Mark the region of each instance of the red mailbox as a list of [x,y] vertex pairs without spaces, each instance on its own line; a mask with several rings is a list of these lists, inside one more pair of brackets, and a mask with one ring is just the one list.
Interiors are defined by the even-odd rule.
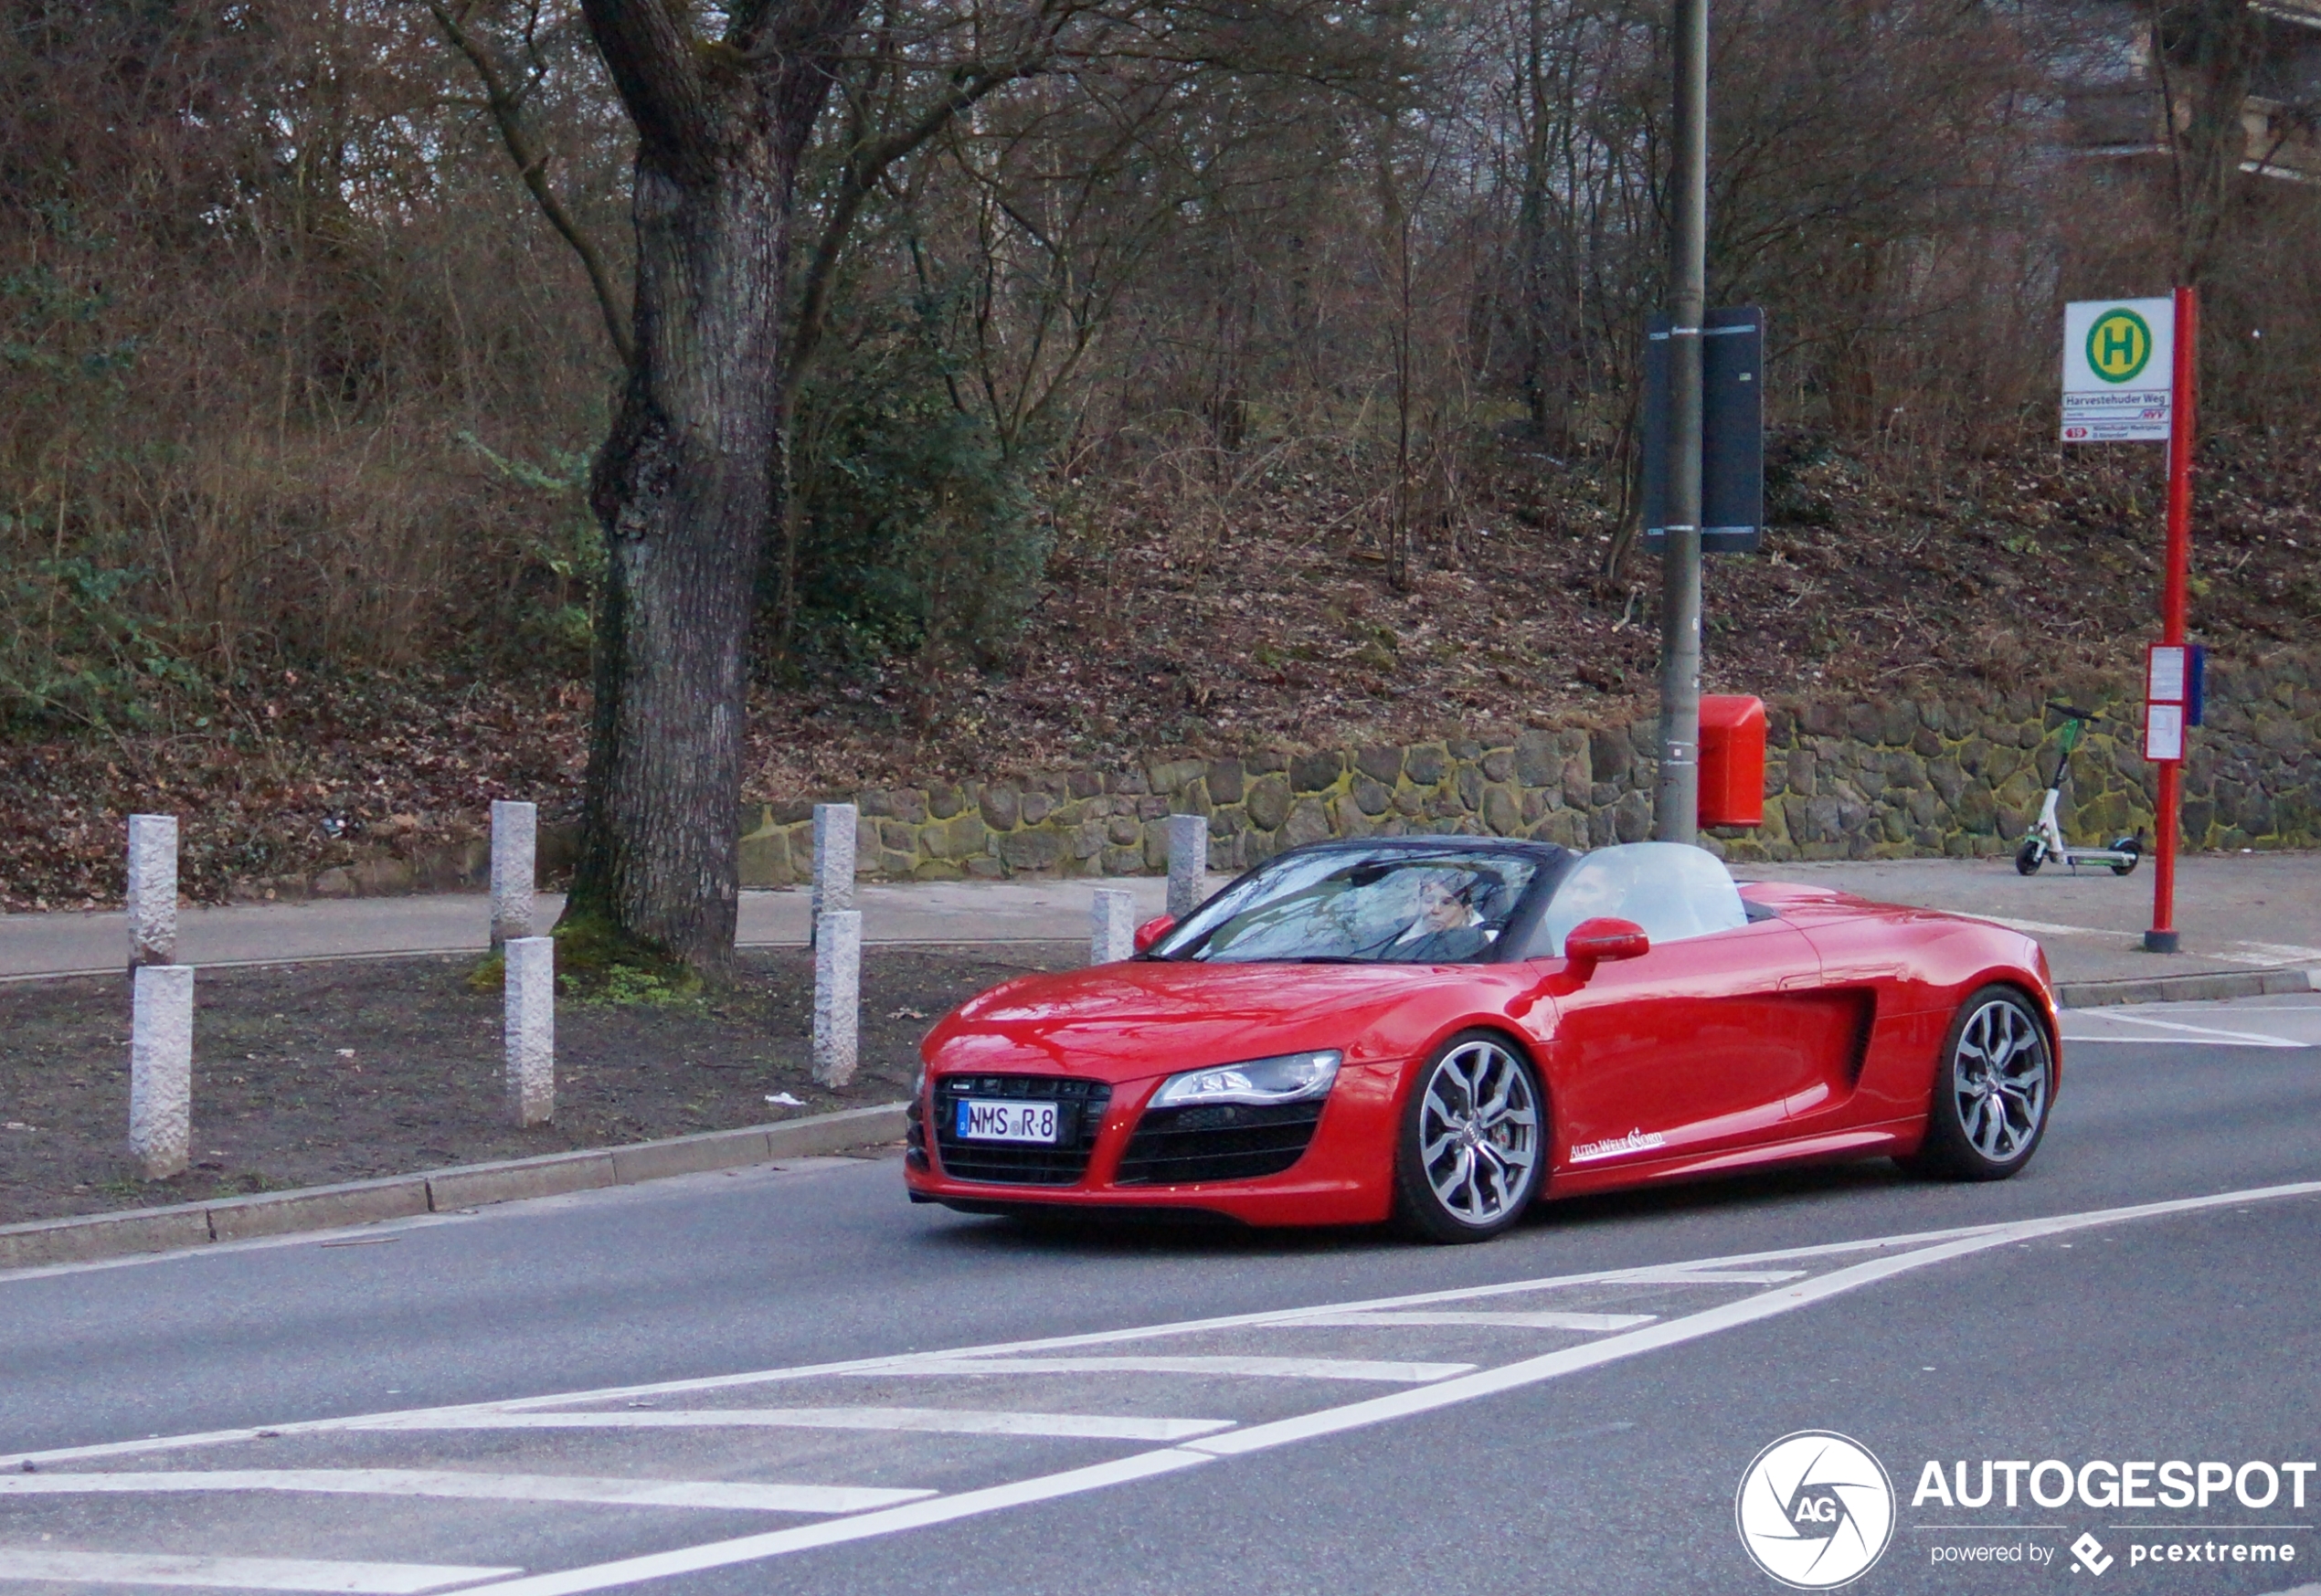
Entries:
[[1701,826],[1756,826],[1762,824],[1766,727],[1765,706],[1759,698],[1748,695],[1703,695],[1700,702],[1699,800],[1696,822]]

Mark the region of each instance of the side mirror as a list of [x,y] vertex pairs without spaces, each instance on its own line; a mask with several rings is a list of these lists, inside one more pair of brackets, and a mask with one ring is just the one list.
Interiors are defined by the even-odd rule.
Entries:
[[1595,917],[1581,922],[1564,937],[1564,956],[1576,963],[1609,962],[1637,957],[1649,951],[1649,940],[1643,928],[1632,921],[1613,917]]
[[1176,922],[1172,915],[1164,914],[1138,925],[1133,935],[1133,944],[1136,953],[1143,954],[1175,927]]

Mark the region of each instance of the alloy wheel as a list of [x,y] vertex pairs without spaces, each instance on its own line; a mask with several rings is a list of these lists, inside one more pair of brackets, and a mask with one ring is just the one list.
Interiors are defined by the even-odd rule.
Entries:
[[1499,1222],[1529,1199],[1540,1154],[1540,1107],[1529,1071],[1505,1046],[1478,1038],[1454,1049],[1436,1062],[1425,1084],[1418,1128],[1420,1158],[1427,1183],[1445,1212],[1463,1224],[1478,1228]]
[[2050,1097],[2051,1068],[2047,1041],[2037,1021],[2017,1003],[1996,998],[1977,1007],[1960,1031],[1951,1066],[1960,1126],[1976,1151],[1993,1164],[2007,1164],[2021,1155],[2038,1136]]

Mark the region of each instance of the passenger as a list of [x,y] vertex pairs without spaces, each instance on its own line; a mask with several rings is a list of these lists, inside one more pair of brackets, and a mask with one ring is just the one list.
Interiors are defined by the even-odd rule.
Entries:
[[1616,850],[1602,850],[1583,855],[1556,890],[1545,919],[1553,948],[1560,953],[1564,939],[1574,927],[1586,920],[1601,917],[1633,918],[1635,880],[1632,859]]

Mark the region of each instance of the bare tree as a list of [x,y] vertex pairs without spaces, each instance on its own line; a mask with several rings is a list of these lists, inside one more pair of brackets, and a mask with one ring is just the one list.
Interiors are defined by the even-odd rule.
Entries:
[[[761,542],[782,514],[790,396],[830,318],[840,266],[862,217],[890,174],[999,90],[1039,77],[1123,69],[1175,78],[1214,66],[1291,75],[1326,85],[1375,53],[1363,31],[1333,8],[1307,0],[1211,8],[1161,0],[1025,0],[1014,5],[936,0],[743,0],[710,14],[668,0],[581,0],[583,14],[637,136],[633,186],[635,280],[626,390],[592,474],[590,498],[609,549],[596,629],[595,700],[581,851],[565,918],[567,927],[715,975],[730,961],[738,900],[733,828],[740,793],[747,651]],[[496,61],[465,13],[438,0],[437,18],[476,70],[502,138],[545,211],[600,282],[601,253],[567,222],[523,121],[519,77]],[[986,385],[995,425],[1021,428],[1029,398],[1006,404]],[[607,331],[620,344],[623,319],[607,303]],[[790,282],[792,247],[802,243],[803,277]],[[1063,344],[1067,367],[1086,338],[1072,332]],[[1008,223],[1036,235],[1038,223],[1020,213]]]
[[2246,0],[2190,0],[2156,6],[2154,55],[2169,138],[2170,182],[2178,282],[2198,284],[2210,276],[2250,151],[2246,108],[2266,41],[2260,8]]

